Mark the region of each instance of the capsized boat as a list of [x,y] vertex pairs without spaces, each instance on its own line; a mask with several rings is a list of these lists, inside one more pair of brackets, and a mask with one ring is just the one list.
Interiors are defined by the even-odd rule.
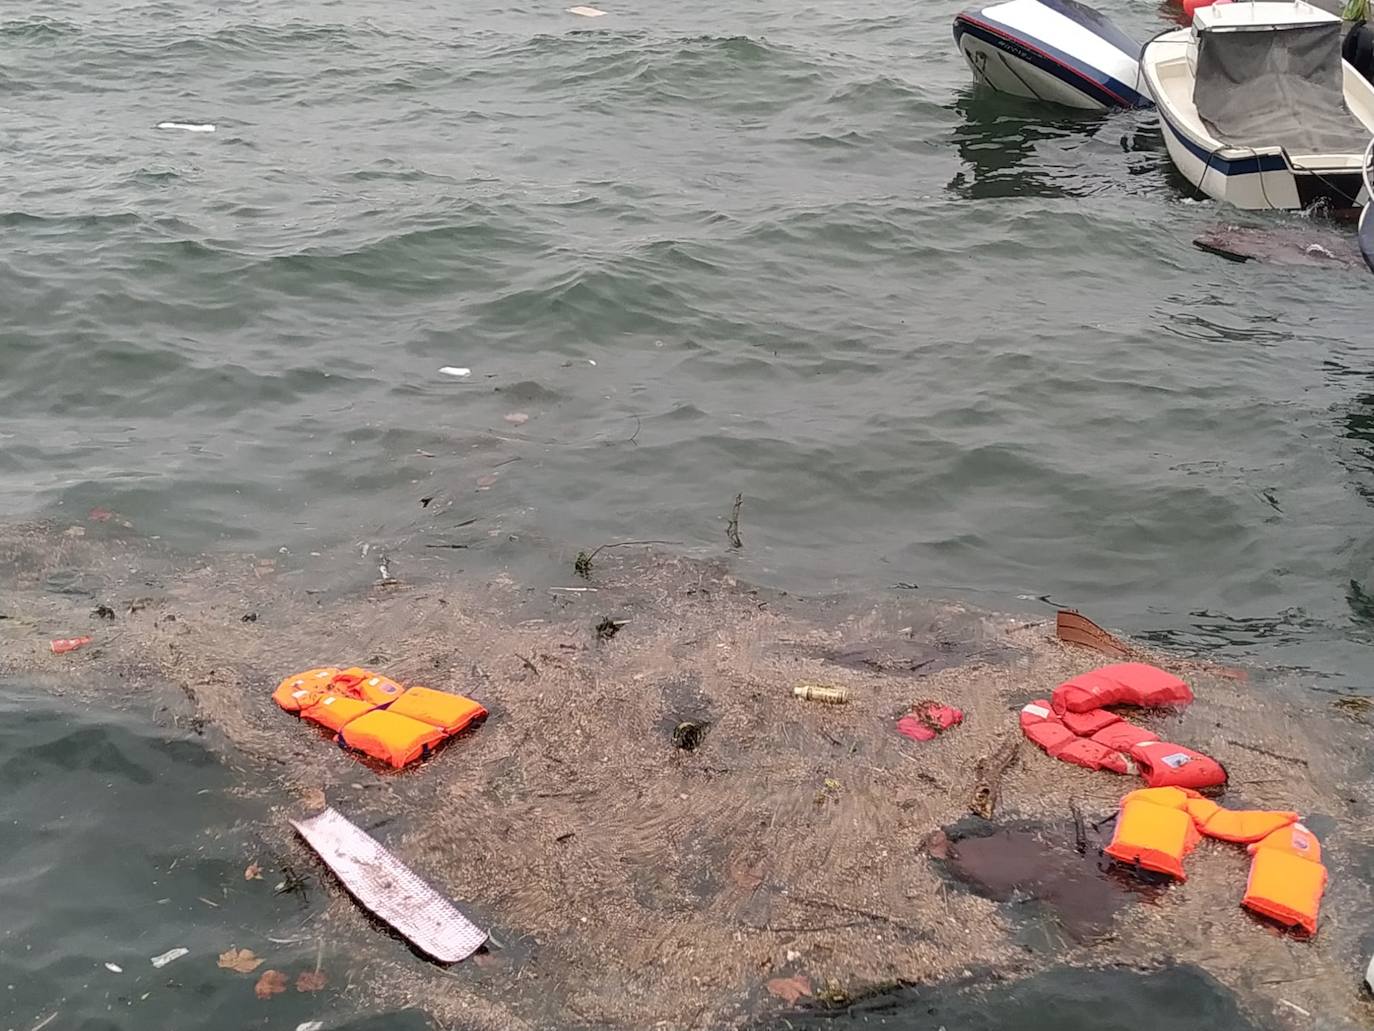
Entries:
[[1321,201],[1340,211],[1358,208],[1369,198],[1364,182],[1364,153],[1374,133],[1374,86],[1341,58],[1341,19],[1302,0],[1219,3],[1196,10],[1191,27],[1162,33],[1145,44],[1141,58],[1142,80],[1156,104],[1167,149],[1178,171],[1204,194],[1246,209],[1305,209]]
[[1153,105],[1138,77],[1141,45],[1096,10],[1076,0],[1007,0],[986,7],[969,9],[955,16],[953,31],[956,44],[968,62],[978,83],[1008,94],[1090,111],[1147,108]]

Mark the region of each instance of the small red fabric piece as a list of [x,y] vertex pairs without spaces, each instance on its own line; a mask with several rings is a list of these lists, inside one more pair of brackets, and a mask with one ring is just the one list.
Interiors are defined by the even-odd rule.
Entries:
[[964,715],[960,709],[931,702],[919,704],[912,713],[902,717],[897,724],[897,731],[912,740],[921,741],[932,740],[951,727],[961,723]]
[[1057,713],[1074,712],[1081,713],[1116,704],[1128,704],[1146,708],[1188,704],[1194,699],[1191,690],[1183,681],[1161,669],[1144,663],[1118,663],[1101,667],[1083,674],[1059,685],[1052,694],[1053,709]]
[[1061,717],[1063,724],[1076,734],[1082,737],[1091,737],[1103,729],[1121,721],[1121,717],[1102,709],[1098,709],[1083,713],[1065,712]]

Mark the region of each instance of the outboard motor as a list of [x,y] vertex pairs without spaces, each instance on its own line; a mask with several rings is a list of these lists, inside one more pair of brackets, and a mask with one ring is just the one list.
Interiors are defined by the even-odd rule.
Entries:
[[1139,61],[1142,47],[1096,10],[1076,0],[1007,0],[987,7],[966,10],[954,18],[954,38],[979,83],[1008,94],[1093,111],[1154,107],[1140,80]]

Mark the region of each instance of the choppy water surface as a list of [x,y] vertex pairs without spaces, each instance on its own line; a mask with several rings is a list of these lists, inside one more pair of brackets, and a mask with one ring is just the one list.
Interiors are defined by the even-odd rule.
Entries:
[[[1193,249],[1192,238],[1231,220],[1325,240],[1340,229],[1291,217],[1249,217],[1190,199],[1172,174],[1151,114],[1080,117],[975,94],[949,33],[957,3],[703,6],[617,0],[595,21],[567,15],[560,3],[484,6],[356,0],[219,3],[0,3],[0,225],[0,514],[84,520],[93,508],[185,552],[468,543],[453,564],[482,572],[521,562],[569,562],[578,549],[616,538],[657,538],[709,553],[721,548],[731,500],[743,491],[741,574],[791,588],[875,590],[900,582],[985,605],[1072,604],[1129,631],[1247,661],[1303,668],[1307,684],[1366,692],[1374,621],[1374,377],[1368,274],[1347,267],[1226,262]],[[215,761],[26,693],[7,702],[35,731],[0,736],[0,761],[35,784],[12,799],[4,897],[28,899],[26,945],[53,955],[20,965],[4,1026],[38,1023],[61,999],[107,997],[111,1015],[68,1026],[123,1026],[142,985],[95,983],[107,958],[130,970],[165,944],[156,888],[108,861],[63,872],[76,848],[157,861],[169,826],[187,842],[210,826],[195,793],[218,783]],[[146,779],[186,781],[145,836],[79,815],[139,808]],[[1168,23],[1153,3],[1111,0],[1103,8],[1142,38]],[[168,1006],[184,1026],[230,1027],[232,1012],[194,1001]],[[213,134],[155,128],[165,120],[215,125]],[[211,851],[181,877],[228,860]]]

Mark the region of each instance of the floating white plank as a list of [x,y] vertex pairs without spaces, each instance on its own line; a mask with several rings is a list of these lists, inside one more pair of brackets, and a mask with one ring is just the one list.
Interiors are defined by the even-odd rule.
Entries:
[[315,850],[359,902],[422,950],[441,962],[454,963],[467,958],[487,941],[487,934],[470,922],[449,902],[387,850],[331,807],[314,817],[291,822],[311,848]]

